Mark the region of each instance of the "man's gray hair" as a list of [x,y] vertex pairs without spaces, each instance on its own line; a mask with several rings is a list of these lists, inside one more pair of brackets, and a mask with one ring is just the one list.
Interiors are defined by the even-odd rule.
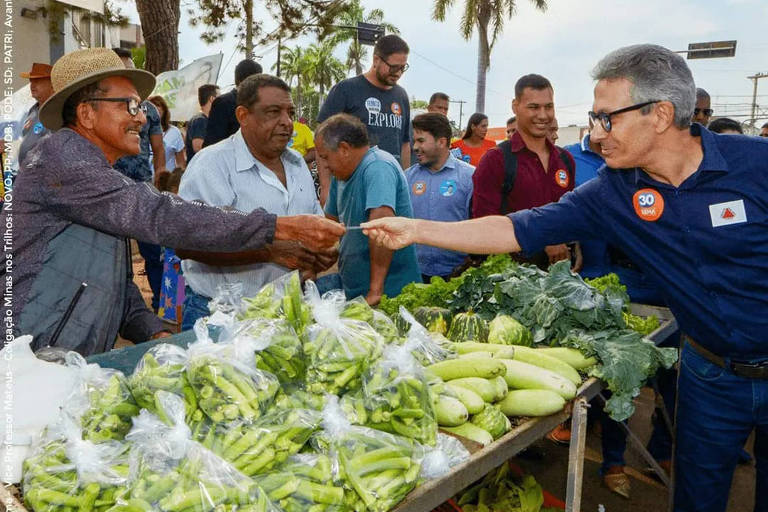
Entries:
[[358,118],[348,114],[340,113],[329,118],[318,127],[315,134],[316,139],[321,138],[325,148],[335,152],[342,141],[354,148],[360,148],[369,145],[369,141],[366,127]]
[[621,48],[610,53],[599,62],[592,72],[593,79],[600,80],[626,79],[632,83],[630,91],[631,98],[634,103],[641,103],[647,101],[668,101],[674,105],[674,124],[681,129],[689,128],[695,106],[696,89],[692,73],[681,56],[661,46],[648,44],[641,44]]

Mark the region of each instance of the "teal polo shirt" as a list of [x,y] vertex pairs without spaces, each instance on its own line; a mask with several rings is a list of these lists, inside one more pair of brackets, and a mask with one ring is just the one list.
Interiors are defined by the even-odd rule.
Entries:
[[[368,151],[349,179],[345,181],[332,179],[325,210],[327,214],[338,219],[346,226],[357,226],[368,220],[370,210],[384,206],[392,208],[396,216],[413,217],[408,187],[405,177],[396,159],[390,154],[373,146]],[[359,296],[365,296],[370,288],[370,262],[369,239],[359,230],[349,232],[342,237],[339,252],[339,269],[346,296],[350,299]],[[394,252],[385,282],[384,293],[390,297],[398,295],[403,287],[412,282],[421,282],[421,276],[414,246],[410,246]]]

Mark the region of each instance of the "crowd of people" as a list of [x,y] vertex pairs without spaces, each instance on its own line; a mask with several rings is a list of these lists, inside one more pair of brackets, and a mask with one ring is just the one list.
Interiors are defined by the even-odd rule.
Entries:
[[[339,288],[374,305],[411,283],[451,277],[486,254],[508,252],[543,269],[563,259],[586,278],[616,272],[634,302],[670,306],[682,331],[668,343],[683,344],[681,369],[657,377],[658,390],[677,425],[674,459],[672,433],[659,421],[648,449],[664,469],[675,474],[675,510],[724,511],[735,464],[751,458],[742,448],[751,431],[756,430],[757,496],[768,496],[768,319],[760,314],[768,303],[768,191],[762,176],[768,169],[768,140],[745,136],[738,121],[713,117],[709,94],[696,86],[684,59],[653,44],[625,47],[609,54],[594,68],[595,96],[587,132],[578,144],[558,147],[553,84],[544,76],[529,73],[516,80],[505,141],[488,140],[488,116],[475,112],[458,140],[448,119],[450,97],[439,90],[432,95],[425,113],[412,117],[408,95],[398,82],[408,69],[409,46],[400,36],[388,35],[378,39],[369,71],[334,85],[319,112],[315,133],[297,115],[289,85],[248,58],[236,65],[234,90],[221,95],[215,83],[198,88],[200,111],[186,123],[185,134],[170,122],[170,110],[162,96],[151,96],[155,76],[135,67],[127,50],[89,49],[69,53],[52,65],[35,63],[28,74],[35,103],[25,121],[19,172],[13,188],[14,232],[14,332],[34,335],[34,347],[58,346],[88,354],[111,350],[118,335],[136,343],[172,334],[157,316],[163,276],[163,248],[172,249],[181,260],[186,286],[182,330],[209,313],[209,301],[236,282],[247,297],[291,270],[316,281],[321,291]],[[624,469],[625,432],[603,415],[603,473],[605,485],[628,499],[631,485]],[[146,305],[132,277],[130,239],[137,241],[153,296]],[[568,428],[561,427],[549,435],[555,441],[568,442]],[[768,511],[768,499],[757,499],[756,510]]]

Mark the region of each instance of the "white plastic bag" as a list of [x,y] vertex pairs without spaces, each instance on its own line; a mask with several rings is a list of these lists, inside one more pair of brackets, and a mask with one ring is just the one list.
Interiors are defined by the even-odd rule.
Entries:
[[75,376],[73,370],[64,366],[39,360],[35,356],[30,347],[32,336],[20,336],[0,350],[0,367],[4,378],[0,379],[0,438],[4,441],[0,447],[0,458],[3,462],[0,474],[0,481],[8,483],[18,483],[21,479],[22,463],[29,453],[32,442],[39,437],[44,428],[56,420],[61,407],[72,390],[75,380]]

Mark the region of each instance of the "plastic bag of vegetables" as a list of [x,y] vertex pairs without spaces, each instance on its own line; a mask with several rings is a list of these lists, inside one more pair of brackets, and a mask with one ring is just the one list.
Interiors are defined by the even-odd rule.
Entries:
[[285,512],[304,512],[310,510],[314,512],[350,512],[354,510],[346,504],[344,487],[333,480],[335,473],[330,456],[319,454],[308,453],[296,455],[290,458],[275,471],[254,477],[255,482],[266,492],[269,498]]
[[167,344],[159,344],[147,351],[137,365],[133,373],[128,380],[129,387],[138,406],[158,415],[157,397],[156,392],[162,390],[181,396],[184,400],[188,423],[200,422],[203,418],[203,413],[198,407],[195,393],[187,378],[186,367],[188,360],[187,351],[179,346]]
[[165,423],[146,410],[142,410],[127,438],[133,444],[137,467],[129,491],[110,512],[146,512],[159,510],[165,512],[179,512],[189,510],[204,512],[215,510],[258,512],[277,512],[263,491],[251,480],[215,454],[192,440],[190,430],[184,422],[185,413],[183,400],[177,396],[160,390],[158,401],[165,414],[170,420],[170,424]]
[[422,464],[421,473],[421,477],[428,480],[438,478],[452,471],[453,468],[468,460],[470,456],[469,452],[463,444],[456,438],[445,434],[439,433],[437,436],[437,441],[435,446],[431,448],[427,448]]
[[433,404],[434,398],[421,365],[411,354],[410,345],[389,345],[385,348],[381,359],[364,375],[362,393],[362,402],[366,412],[363,424],[376,429],[410,438],[430,446],[435,445],[438,427]]
[[311,312],[309,306],[303,299],[300,276],[298,271],[293,271],[264,286],[255,297],[243,299],[241,309],[238,313],[238,319],[243,320],[261,318],[284,318],[293,328],[300,336],[311,322]]
[[[316,322],[307,329],[304,349],[307,359],[306,385],[309,392],[320,394],[328,393],[337,395],[360,388],[362,376],[369,366],[379,358],[383,347],[383,338],[366,321],[340,316],[347,306],[342,293],[329,292],[321,299],[314,282],[308,281],[306,285],[306,297],[311,307]],[[366,314],[363,307],[355,307],[362,314]],[[353,314],[347,307],[347,316]]]
[[187,378],[195,391],[199,408],[215,423],[237,420],[251,422],[259,418],[271,404],[280,386],[279,382],[273,374],[257,369],[252,356],[246,357],[239,353],[234,343],[228,342],[213,343],[202,320],[198,320],[194,328],[198,340],[188,347],[189,361],[187,367]]
[[320,427],[321,416],[318,411],[303,409],[278,411],[261,417],[257,422],[250,424],[239,422],[216,424],[207,423],[195,428],[192,435],[195,440],[227,461],[245,475],[252,476],[270,470],[301,450],[314,432]]
[[131,427],[132,417],[139,413],[139,409],[130,390],[124,375],[116,370],[102,368],[95,364],[88,364],[82,356],[75,352],[69,352],[66,356],[67,366],[75,369],[77,373],[74,390],[66,402],[64,410],[80,424],[83,438],[94,442],[103,442],[113,440],[122,440]]
[[244,308],[243,299],[243,285],[240,281],[233,283],[229,283],[218,286],[216,295],[208,304],[208,308],[212,315],[218,313],[221,315],[234,316],[242,312]]
[[350,425],[339,405],[337,397],[330,396],[323,412],[323,431],[314,437],[312,441],[319,452],[328,454],[337,460],[338,466],[337,482],[345,487],[345,504],[357,511],[366,510],[373,512],[384,512],[389,510],[402,500],[418,483],[425,448],[411,439],[364,427]]
[[287,384],[303,382],[306,369],[302,341],[285,318],[267,319],[258,318],[239,322],[232,326],[228,334],[239,351],[243,350],[250,353],[243,354],[247,357],[253,357],[257,368],[274,374],[282,384]]
[[399,315],[409,326],[405,340],[405,345],[411,353],[422,365],[427,366],[448,359],[454,358],[458,355],[450,348],[450,341],[443,337],[429,331],[414,318],[405,308],[401,306]]
[[23,481],[24,500],[27,507],[36,512],[50,512],[68,510],[75,512],[103,512],[112,507],[120,496],[126,492],[130,472],[128,444],[120,441],[108,441],[97,443],[82,439],[83,434],[75,419],[63,413],[60,421],[40,442],[23,465]]

